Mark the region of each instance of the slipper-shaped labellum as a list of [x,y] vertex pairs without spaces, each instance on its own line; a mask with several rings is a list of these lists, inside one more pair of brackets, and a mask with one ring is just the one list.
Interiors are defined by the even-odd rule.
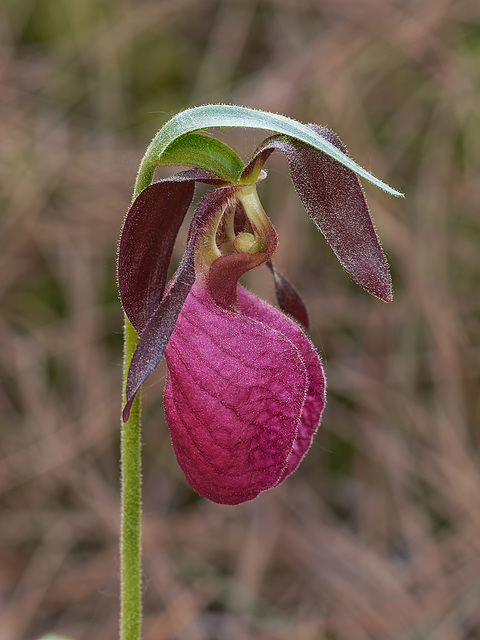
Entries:
[[[325,403],[325,379],[320,357],[300,326],[309,327],[306,307],[295,289],[270,262],[278,243],[277,235],[258,199],[254,178],[265,175],[261,168],[274,149],[287,155],[292,179],[307,211],[351,277],[370,292],[388,302],[392,297],[387,265],[368,212],[361,188],[353,171],[305,143],[281,134],[267,139],[235,181],[202,168],[191,169],[149,186],[135,200],[125,220],[119,251],[119,287],[125,312],[140,336],[130,367],[126,387],[125,420],[137,391],[165,354],[168,372],[164,395],[165,413],[177,459],[192,487],[202,496],[221,504],[235,504],[255,498],[260,492],[276,486],[298,467],[317,429]],[[196,180],[216,187],[203,198],[192,217],[184,256],[171,282],[166,286],[168,269],[175,239],[192,200]],[[273,308],[237,283],[242,274],[265,263],[273,273],[279,308]],[[340,141],[325,128],[313,127],[314,131],[343,151]]]

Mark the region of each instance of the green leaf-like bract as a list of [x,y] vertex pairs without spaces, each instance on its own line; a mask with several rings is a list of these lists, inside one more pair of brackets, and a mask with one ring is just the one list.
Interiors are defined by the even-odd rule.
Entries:
[[229,127],[251,128],[272,131],[276,133],[290,136],[308,144],[330,156],[359,175],[392,195],[399,196],[404,195],[392,188],[363,168],[327,140],[323,138],[306,125],[283,115],[232,105],[217,104],[195,107],[182,111],[169,120],[159,131],[148,148],[139,172],[153,173],[152,167],[162,163],[162,155],[169,146],[179,137],[189,133],[205,129]]

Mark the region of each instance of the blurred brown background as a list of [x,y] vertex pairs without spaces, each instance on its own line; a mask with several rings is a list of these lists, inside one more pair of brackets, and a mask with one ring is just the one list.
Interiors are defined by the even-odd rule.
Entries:
[[[298,472],[280,487],[238,508],[216,506],[194,495],[175,461],[162,411],[163,368],[147,384],[144,405],[144,490],[145,640],[472,640],[480,638],[480,8],[477,0],[2,0],[0,12],[0,378],[0,640],[33,640],[50,629],[78,640],[114,640],[118,631],[118,466],[122,316],[115,283],[115,248],[140,158],[155,131],[179,109],[209,102],[228,102],[275,111],[330,127],[343,139],[356,161],[406,194],[406,200],[394,199],[365,183],[368,200],[392,268],[396,296],[391,306],[378,302],[351,283],[305,215],[288,178],[285,160],[273,158],[260,194],[281,238],[276,265],[299,287],[310,309],[313,339],[325,358],[330,397],[316,442]],[[227,138],[246,159],[263,135],[238,131]],[[249,285],[271,300],[272,285],[266,268],[251,277]]]

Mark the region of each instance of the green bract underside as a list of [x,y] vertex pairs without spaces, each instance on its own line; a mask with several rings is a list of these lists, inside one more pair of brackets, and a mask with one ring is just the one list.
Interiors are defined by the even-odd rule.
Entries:
[[244,164],[239,156],[227,145],[213,136],[193,132],[189,132],[174,139],[163,152],[159,159],[159,165],[189,165],[212,172],[229,182],[236,183],[244,168]]

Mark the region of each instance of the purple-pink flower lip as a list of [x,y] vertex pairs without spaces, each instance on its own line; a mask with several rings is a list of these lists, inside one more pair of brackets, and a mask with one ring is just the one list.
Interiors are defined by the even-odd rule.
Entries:
[[194,283],[183,307],[166,350],[168,376],[164,396],[165,411],[178,461],[192,487],[203,496],[223,504],[236,504],[256,497],[259,493],[275,486],[296,468],[308,449],[318,426],[325,401],[325,384],[322,366],[314,347],[295,322],[241,287],[237,291],[237,308],[233,310],[217,305],[206,288]]

